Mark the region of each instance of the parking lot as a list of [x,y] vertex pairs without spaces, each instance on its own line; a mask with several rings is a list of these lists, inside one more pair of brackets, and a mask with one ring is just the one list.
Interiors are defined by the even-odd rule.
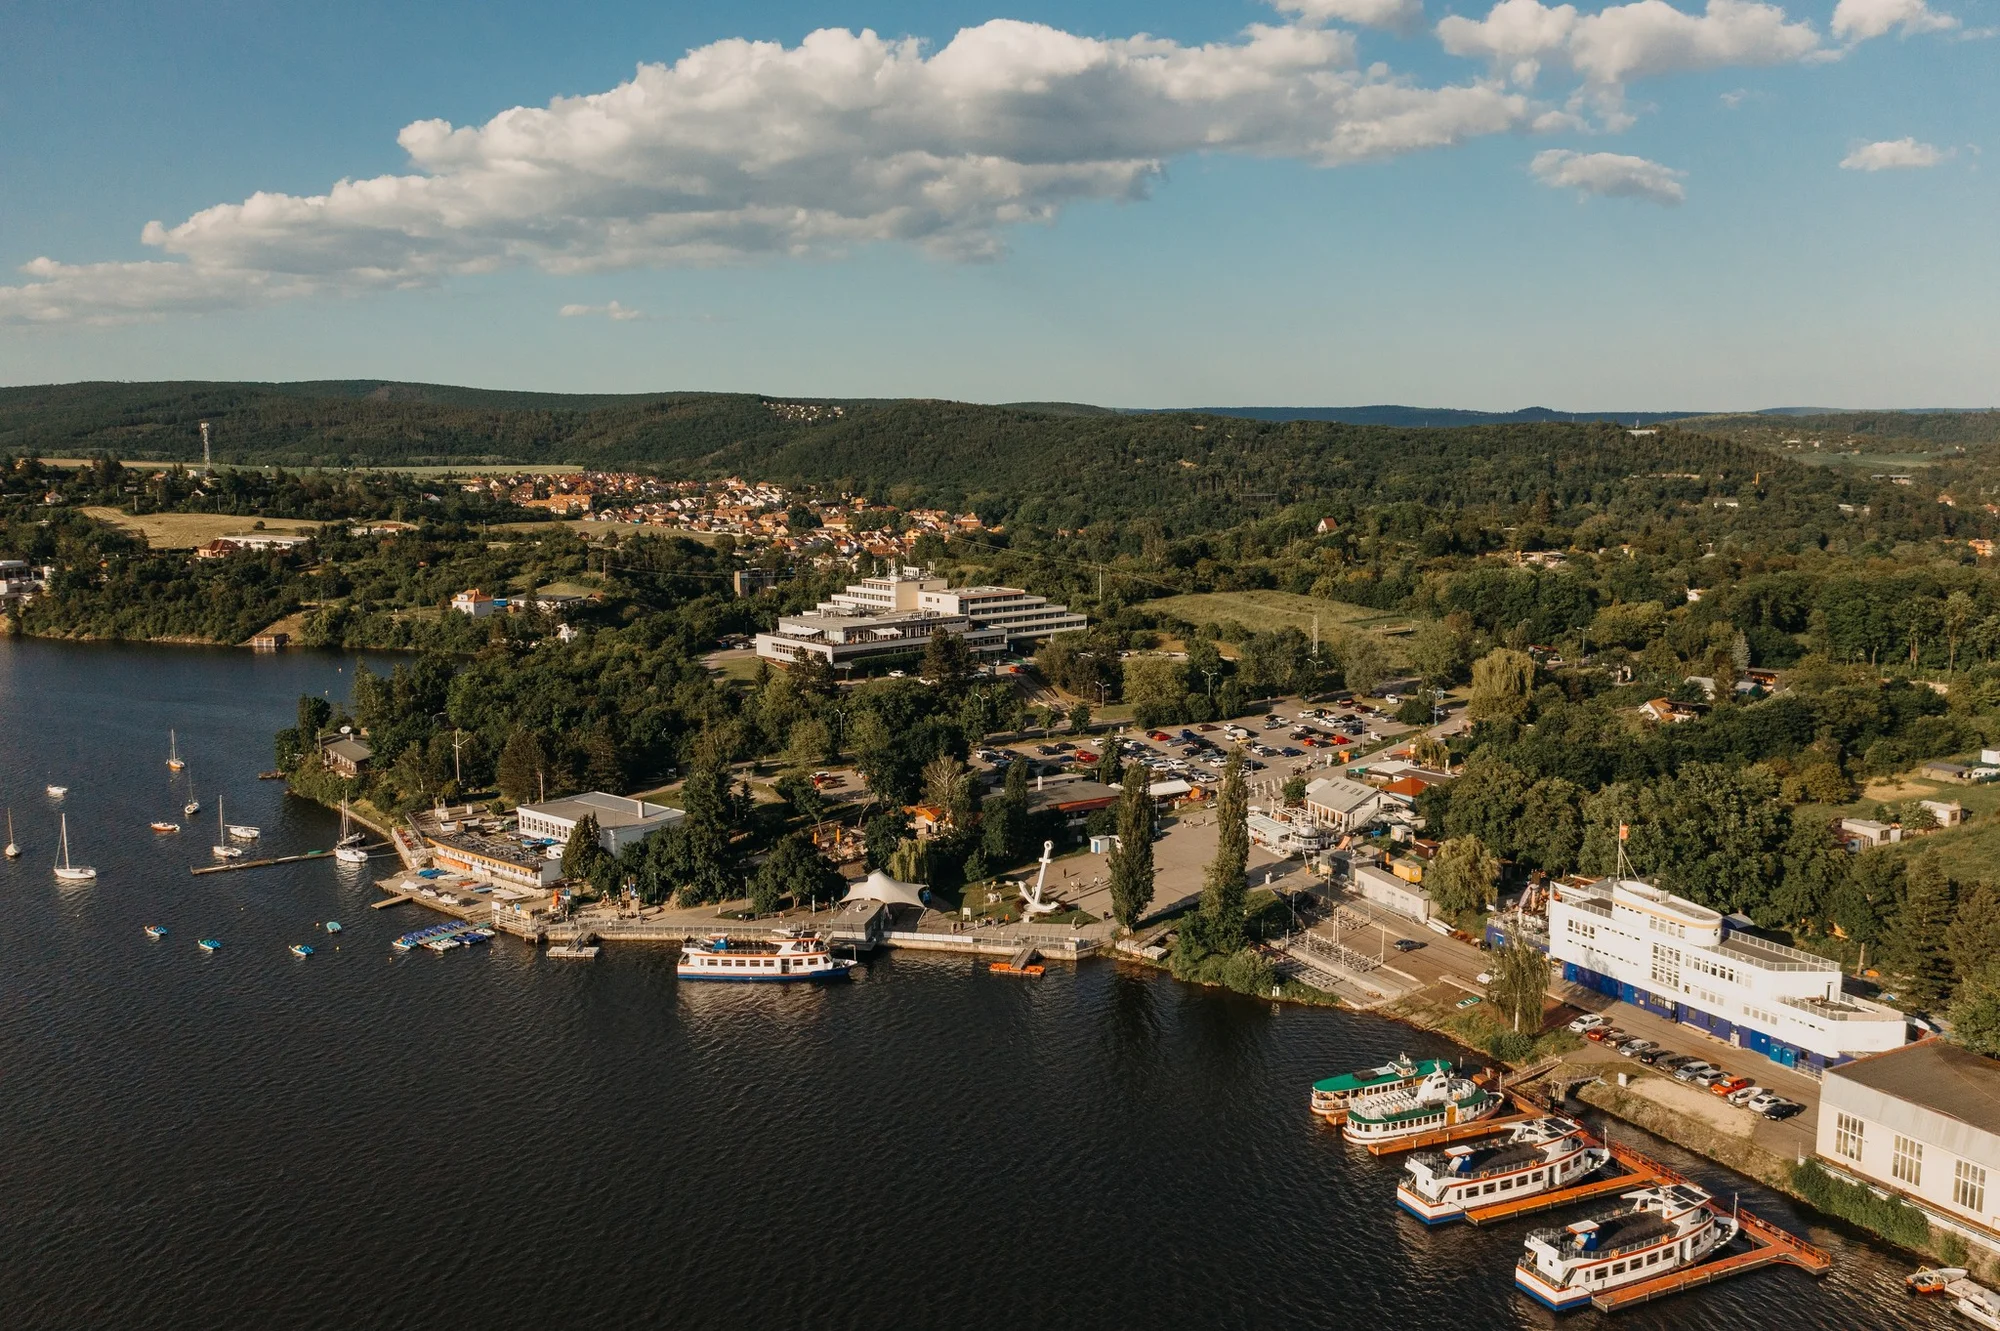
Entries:
[[1819,1083],[1812,1077],[1711,1036],[1695,1027],[1679,1023],[1580,987],[1563,984],[1551,991],[1577,1011],[1599,1013],[1630,1036],[1647,1039],[1678,1054],[1690,1055],[1761,1086],[1804,1107],[1796,1116],[1775,1122],[1712,1095],[1706,1088],[1675,1080],[1670,1074],[1621,1056],[1601,1043],[1589,1043],[1584,1052],[1569,1056],[1572,1063],[1602,1065],[1605,1079],[1613,1082],[1618,1071],[1645,1076],[1647,1096],[1676,1111],[1690,1114],[1731,1135],[1745,1136],[1786,1159],[1813,1152],[1819,1105]]
[[1282,699],[1262,714],[1229,722],[1192,723],[1146,730],[1132,724],[1085,740],[1056,737],[985,748],[975,754],[975,765],[989,771],[1015,761],[1030,761],[1034,772],[1078,771],[1087,774],[1100,765],[1108,744],[1120,744],[1122,760],[1146,767],[1156,781],[1179,779],[1209,791],[1218,786],[1230,752],[1240,752],[1254,798],[1271,799],[1286,780],[1298,775],[1317,776],[1358,755],[1372,753],[1411,733],[1413,728],[1395,721],[1382,711],[1364,703],[1309,705],[1298,699]]

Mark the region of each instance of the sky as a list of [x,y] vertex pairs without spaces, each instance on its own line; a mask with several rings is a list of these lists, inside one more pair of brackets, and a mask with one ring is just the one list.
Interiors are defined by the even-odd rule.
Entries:
[[2000,0],[1630,0],[1606,5],[1499,0],[786,0],[782,3],[283,3],[278,0],[14,0],[0,9],[0,384],[85,380],[382,378],[549,391],[711,390],[1155,406],[1411,404],[1485,409],[1726,410],[1782,406],[1971,407],[2000,403],[2000,192],[1982,152],[2000,148]]

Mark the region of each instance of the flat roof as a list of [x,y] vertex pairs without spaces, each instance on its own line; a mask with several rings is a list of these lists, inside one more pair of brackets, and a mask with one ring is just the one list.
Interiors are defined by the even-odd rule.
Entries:
[[595,816],[600,828],[611,828],[637,825],[669,814],[680,815],[681,811],[668,806],[648,803],[634,798],[614,796],[603,792],[588,792],[543,803],[521,805],[517,811],[573,822],[580,821],[585,815]]
[[1826,1077],[1839,1077],[1958,1120],[2000,1137],[2000,1063],[1934,1036],[1889,1052],[1865,1057],[1827,1070]]

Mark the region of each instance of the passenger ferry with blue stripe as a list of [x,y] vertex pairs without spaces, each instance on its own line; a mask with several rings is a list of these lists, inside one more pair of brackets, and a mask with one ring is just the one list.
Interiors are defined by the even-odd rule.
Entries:
[[677,967],[677,977],[686,980],[737,982],[825,982],[848,978],[855,961],[831,956],[826,943],[817,933],[783,930],[762,939],[735,939],[719,934],[686,943]]
[[1712,1210],[1709,1193],[1686,1183],[1669,1183],[1624,1194],[1624,1208],[1558,1228],[1534,1231],[1525,1240],[1525,1251],[1516,1268],[1516,1287],[1556,1312],[1579,1308],[1609,1291],[1692,1265],[1728,1244],[1740,1230],[1738,1220]]
[[1421,1151],[1406,1161],[1406,1175],[1396,1194],[1399,1206],[1431,1225],[1461,1218],[1467,1210],[1514,1200],[1575,1185],[1609,1162],[1612,1154],[1573,1120],[1549,1115],[1516,1125],[1499,1139],[1475,1144],[1457,1144],[1440,1151]]

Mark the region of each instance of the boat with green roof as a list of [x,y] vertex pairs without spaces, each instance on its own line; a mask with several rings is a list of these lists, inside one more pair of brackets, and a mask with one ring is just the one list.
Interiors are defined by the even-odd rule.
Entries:
[[1490,1117],[1500,1109],[1503,1098],[1467,1077],[1455,1076],[1448,1066],[1429,1073],[1419,1085],[1379,1092],[1353,1101],[1343,1129],[1348,1141],[1370,1145],[1421,1135]]
[[1361,1070],[1323,1079],[1314,1083],[1311,1096],[1311,1111],[1331,1123],[1338,1124],[1346,1121],[1350,1107],[1356,1099],[1420,1085],[1432,1073],[1450,1071],[1451,1063],[1445,1059],[1415,1060],[1400,1055],[1392,1062],[1379,1067]]

